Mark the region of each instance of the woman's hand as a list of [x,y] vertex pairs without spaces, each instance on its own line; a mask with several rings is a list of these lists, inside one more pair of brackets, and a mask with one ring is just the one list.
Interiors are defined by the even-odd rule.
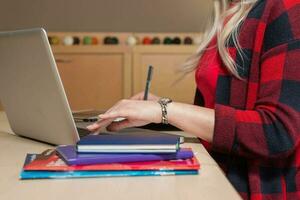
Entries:
[[[148,101],[141,101],[143,95],[140,93],[133,97],[129,100],[125,99],[120,101],[107,111],[106,113],[99,115],[100,120],[97,122],[87,127],[90,131],[94,132],[106,126],[109,131],[117,131],[121,129],[130,127],[141,126],[151,123],[161,123],[161,108],[157,100],[160,98],[151,94]],[[123,118],[125,119],[117,122],[113,121],[118,118]]]
[[[149,94],[149,99],[146,101],[142,100],[144,95],[143,93],[139,93],[130,99],[121,100],[105,113],[106,114],[99,115],[100,120],[94,124],[86,128],[93,132],[98,131],[102,128],[107,127],[108,130],[112,131],[116,131],[125,128],[137,126],[142,126],[151,123],[161,123],[162,113],[160,104],[158,103],[159,97]],[[214,130],[215,118],[215,111],[212,109],[205,108],[198,106],[175,102],[173,102],[168,104],[167,108],[168,112],[167,113],[168,121],[171,125],[175,126],[184,131],[192,134],[205,140],[205,141],[212,142]],[[114,120],[119,118],[124,118],[124,120],[115,122]]]

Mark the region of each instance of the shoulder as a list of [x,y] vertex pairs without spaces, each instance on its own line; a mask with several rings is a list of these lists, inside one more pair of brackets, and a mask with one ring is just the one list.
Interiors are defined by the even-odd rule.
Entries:
[[[282,15],[286,15],[295,14],[298,12],[299,12],[300,7],[300,0],[262,0],[266,6],[266,10],[269,14],[269,21],[272,21],[278,17]],[[257,0],[259,1],[257,2],[261,1],[261,0]],[[298,14],[299,15],[300,13]]]
[[279,45],[300,39],[300,0],[259,0],[257,4],[262,3],[264,6],[264,15],[261,19],[266,23],[266,27],[264,43],[264,50],[267,51]]

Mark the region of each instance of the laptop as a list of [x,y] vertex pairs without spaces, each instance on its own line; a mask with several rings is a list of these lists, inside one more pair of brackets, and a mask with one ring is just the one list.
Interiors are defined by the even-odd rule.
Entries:
[[[79,135],[68,102],[58,70],[49,44],[47,35],[44,29],[40,28],[32,29],[8,32],[0,32],[0,100],[4,108],[12,130],[15,134],[56,145],[65,144],[75,144],[79,139]],[[88,131],[84,131],[83,135],[88,134]]]

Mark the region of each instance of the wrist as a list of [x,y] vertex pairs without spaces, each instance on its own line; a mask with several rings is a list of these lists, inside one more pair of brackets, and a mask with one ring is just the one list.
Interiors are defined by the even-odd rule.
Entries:
[[167,115],[168,119],[168,124],[170,124],[174,125],[174,117],[176,117],[176,106],[179,104],[176,102],[172,102],[168,104],[168,109],[167,107],[168,111],[168,117]]
[[153,117],[152,122],[157,124],[161,123],[161,119],[162,115],[161,108],[160,104],[156,101],[153,101],[151,102],[153,106],[152,111],[154,111],[154,117],[153,115],[154,119]]
[[158,101],[159,106],[160,104],[161,110],[161,123],[164,124],[169,124],[168,117],[168,107],[173,101],[169,98],[163,98],[165,97],[161,98]]

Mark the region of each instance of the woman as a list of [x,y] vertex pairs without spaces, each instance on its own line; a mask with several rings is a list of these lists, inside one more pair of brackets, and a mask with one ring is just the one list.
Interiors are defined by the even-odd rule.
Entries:
[[[107,125],[110,130],[118,130],[126,127],[139,126],[151,123],[169,123],[187,132],[194,134],[208,143],[210,153],[222,168],[230,181],[244,199],[300,199],[300,149],[299,145],[300,129],[300,0],[242,0],[233,2],[228,9],[226,1],[216,1],[214,22],[206,34],[206,38],[200,46],[197,54],[186,63],[185,70],[190,71],[195,70],[197,86],[195,105],[172,102],[168,99],[162,99],[152,94],[148,101],[142,101],[142,93],[135,96],[128,100],[122,100],[101,116],[102,120],[88,127],[92,131]],[[120,122],[112,122],[115,118],[123,117],[127,120]]]

